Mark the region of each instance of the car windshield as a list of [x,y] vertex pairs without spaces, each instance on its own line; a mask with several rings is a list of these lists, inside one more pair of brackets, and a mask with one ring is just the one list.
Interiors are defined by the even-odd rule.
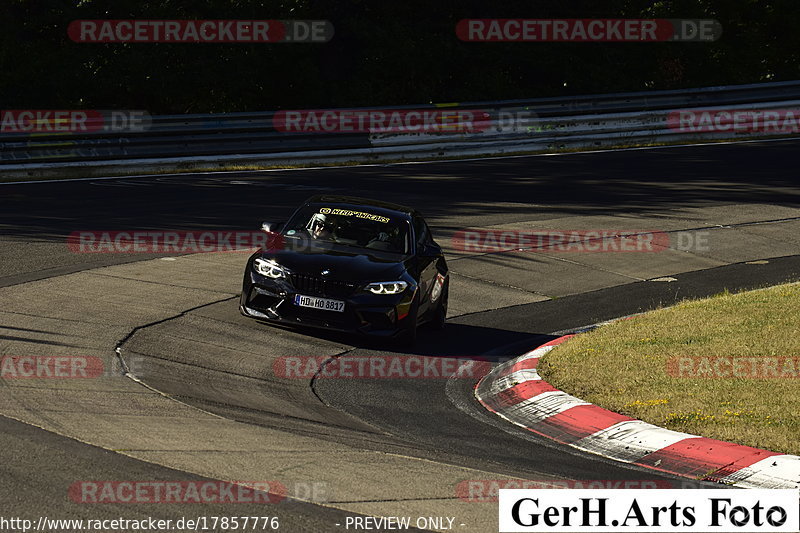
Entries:
[[373,212],[366,208],[355,208],[331,206],[305,206],[296,213],[283,229],[283,235],[290,238],[310,239],[316,241],[397,254],[408,254],[410,250],[408,222],[401,218],[395,218]]

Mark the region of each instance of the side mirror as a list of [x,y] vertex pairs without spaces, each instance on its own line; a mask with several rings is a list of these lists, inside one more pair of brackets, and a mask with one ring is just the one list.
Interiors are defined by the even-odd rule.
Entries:
[[422,247],[419,253],[420,256],[425,257],[438,257],[442,253],[441,249],[438,245],[432,244],[427,244]]
[[270,233],[275,233],[279,232],[282,227],[283,227],[284,223],[268,222],[264,221],[261,225],[261,230]]

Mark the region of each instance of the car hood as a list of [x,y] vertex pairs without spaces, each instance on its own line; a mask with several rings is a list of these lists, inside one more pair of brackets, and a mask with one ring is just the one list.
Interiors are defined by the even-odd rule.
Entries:
[[299,273],[320,276],[325,269],[331,272],[327,276],[331,279],[345,281],[369,282],[374,281],[393,281],[400,278],[405,269],[404,263],[399,256],[376,253],[361,249],[342,249],[338,247],[334,249],[311,249],[302,251],[286,250],[261,253],[261,257],[273,260],[293,273]]

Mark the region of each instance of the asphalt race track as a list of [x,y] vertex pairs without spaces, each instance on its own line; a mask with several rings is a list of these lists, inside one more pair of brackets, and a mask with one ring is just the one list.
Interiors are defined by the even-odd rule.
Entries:
[[[477,379],[284,379],[272,372],[277,359],[287,356],[354,357],[383,354],[499,360],[518,355],[558,332],[725,290],[742,290],[800,279],[800,191],[796,166],[797,140],[482,160],[283,171],[229,173],[0,185],[1,238],[0,255],[0,355],[92,354],[116,362],[115,347],[141,383],[119,376],[91,383],[38,383],[45,380],[0,380],[0,448],[3,453],[1,498],[22,516],[72,518],[266,514],[250,505],[85,505],[68,501],[66,489],[78,480],[280,479],[295,489],[313,482],[325,487],[325,497],[315,498],[298,489],[266,512],[280,516],[283,531],[337,531],[352,516],[452,516],[457,531],[496,531],[496,503],[463,501],[456,486],[465,480],[654,480],[681,484],[679,479],[573,452],[509,425],[479,407],[471,392]],[[415,206],[427,217],[452,269],[451,317],[444,332],[423,331],[412,353],[339,335],[274,328],[240,316],[237,295],[246,254],[232,253],[171,257],[149,254],[78,254],[66,247],[66,235],[79,230],[251,230],[264,220],[281,221],[305,198],[320,192],[365,196]],[[453,249],[449,238],[461,228],[506,228],[589,229],[611,228],[705,233],[708,246],[646,254],[477,254]]]

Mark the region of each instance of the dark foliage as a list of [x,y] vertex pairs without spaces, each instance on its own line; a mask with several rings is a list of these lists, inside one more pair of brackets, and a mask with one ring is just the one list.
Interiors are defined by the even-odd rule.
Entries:
[[[730,84],[799,78],[800,33],[792,27],[800,17],[800,4],[795,0],[678,0],[654,2],[639,0],[574,0],[554,2],[523,0],[276,0],[3,0],[0,10],[0,108],[8,109],[135,108],[157,114],[249,111],[294,108],[361,106],[503,99]],[[618,17],[713,18],[721,22],[725,33],[716,43],[468,43],[457,40],[454,29],[460,18],[614,18]],[[88,44],[71,42],[66,31],[69,21],[86,18],[111,19],[328,19],[336,28],[335,38],[327,44]]]

